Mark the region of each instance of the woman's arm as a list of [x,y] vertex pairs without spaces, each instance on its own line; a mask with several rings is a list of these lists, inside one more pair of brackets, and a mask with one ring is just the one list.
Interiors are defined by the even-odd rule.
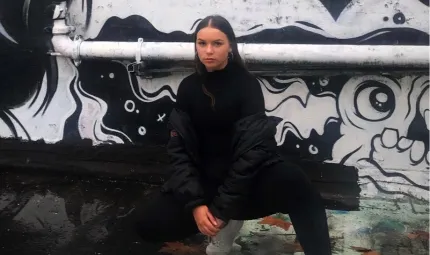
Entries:
[[228,176],[218,190],[219,192],[209,207],[214,216],[228,222],[231,216],[231,213],[237,210],[237,206],[240,206],[242,201],[249,193],[256,175],[262,163],[266,161],[271,155],[271,151],[268,145],[265,141],[270,141],[274,133],[265,114],[265,105],[263,96],[260,85],[257,79],[251,78],[246,85],[241,103],[241,111],[242,119],[252,115],[260,116],[245,124],[246,128],[242,129],[241,139],[250,141],[253,140],[256,145],[240,155],[233,163],[229,172]]
[[[170,164],[173,169],[172,173],[169,179],[166,183],[166,188],[172,190],[175,195],[178,199],[186,204],[186,209],[192,209],[200,205],[204,204],[204,194],[203,189],[200,183],[199,173],[185,145],[185,141],[178,131],[174,129],[173,125],[169,124],[170,137],[167,146],[167,152],[170,160]],[[175,107],[182,112],[187,113],[189,109],[189,105],[190,99],[187,87],[188,85],[184,79],[181,83],[178,89],[177,97]]]
[[[197,206],[204,204],[204,193],[200,183],[198,170],[190,158],[184,145],[183,139],[177,135],[172,135],[167,145],[167,150],[170,160],[170,164],[173,169],[172,173],[169,179],[166,183],[168,189],[172,190],[176,198],[180,201],[184,203],[187,210],[191,210]],[[173,129],[171,133],[176,133]]]
[[259,81],[255,77],[251,75],[247,77],[245,84],[242,84],[243,88],[243,92],[240,99],[240,107],[241,119],[255,114],[265,112],[265,103],[264,98]]

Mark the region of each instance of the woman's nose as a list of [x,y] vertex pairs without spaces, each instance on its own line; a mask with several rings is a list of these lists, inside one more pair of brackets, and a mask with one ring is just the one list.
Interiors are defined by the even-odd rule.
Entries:
[[213,53],[213,49],[212,46],[208,45],[210,46],[207,46],[206,51],[208,53]]

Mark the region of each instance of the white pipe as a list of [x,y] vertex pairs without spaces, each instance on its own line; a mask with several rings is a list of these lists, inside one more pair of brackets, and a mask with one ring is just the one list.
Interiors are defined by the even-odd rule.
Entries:
[[[330,65],[349,65],[391,67],[429,67],[429,46],[390,46],[334,45],[279,44],[239,44],[239,50],[240,54],[245,61],[249,63],[276,64]],[[63,55],[69,57],[74,57],[72,47],[78,47],[79,57],[85,59],[97,58],[108,59],[135,59],[138,46],[137,42],[85,42],[80,43],[80,47],[72,42],[70,39],[66,40],[54,40],[56,36],[53,39],[54,48]],[[143,60],[190,61],[194,60],[194,47],[193,43],[156,42],[142,42],[140,49],[140,55]]]
[[161,42],[143,42],[139,50],[137,42],[99,42],[82,42],[80,49],[81,57],[85,58],[130,59],[134,59],[136,54],[137,49],[140,53],[142,60],[193,60],[194,56],[193,43],[183,43]]
[[[331,66],[347,66],[374,67],[429,68],[429,46],[393,45],[380,45],[376,46],[362,45],[326,45],[304,44],[239,44],[238,48],[241,56],[248,63],[275,64],[298,64],[304,67],[316,65]],[[89,42],[78,40],[72,41],[67,35],[72,28],[67,26],[64,19],[64,6],[58,6],[57,18],[54,22],[52,43],[56,52],[75,60],[96,58],[109,59],[122,59],[139,60],[139,56],[143,60],[190,61],[194,60],[194,43],[170,42],[115,42],[93,41]]]
[[377,45],[378,46],[363,45],[316,45],[298,44],[294,45],[290,44],[244,44],[241,51],[247,61],[254,62],[264,62],[281,64],[282,63],[330,65],[349,65],[372,66],[396,66],[400,67],[411,66],[416,66],[429,67],[429,46]]

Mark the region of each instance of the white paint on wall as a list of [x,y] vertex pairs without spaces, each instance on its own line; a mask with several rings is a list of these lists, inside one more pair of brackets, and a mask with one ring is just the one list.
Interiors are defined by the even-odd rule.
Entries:
[[[163,1],[151,0],[144,1],[136,0],[108,1],[94,0],[91,12],[92,17],[88,27],[85,31],[86,11],[82,11],[82,1],[72,1],[69,11],[70,22],[77,27],[76,33],[84,36],[85,39],[95,38],[99,33],[102,27],[109,18],[115,16],[123,19],[133,15],[138,15],[147,19],[158,30],[165,33],[170,33],[174,31],[193,32],[193,24],[199,19],[212,14],[221,14],[231,22],[237,36],[252,34],[267,29],[277,29],[288,26],[300,27],[305,30],[331,38],[347,39],[359,37],[379,29],[390,28],[413,28],[427,33],[429,29],[428,17],[429,13],[428,7],[418,1],[402,0],[353,0],[342,12],[336,21],[319,0],[281,0],[277,1],[269,0],[249,0],[243,1],[217,0],[187,0],[181,1],[167,0]],[[393,18],[399,11],[405,16],[405,22],[396,24]],[[306,22],[321,28],[320,29],[297,22]],[[387,17],[388,21],[383,21],[383,17]]]
[[[408,75],[398,78],[390,78],[379,75],[365,75],[352,77],[344,84],[337,84],[342,88],[339,94],[327,91],[312,95],[309,88],[313,86],[326,87],[331,78],[325,77],[319,80],[319,84],[308,84],[301,78],[291,78],[275,77],[271,83],[264,76],[259,78],[266,105],[266,115],[280,117],[282,120],[277,127],[276,140],[279,146],[291,142],[286,139],[287,134],[292,134],[301,140],[316,139],[310,135],[312,131],[323,136],[329,123],[337,123],[340,127],[341,137],[335,142],[332,153],[333,159],[326,162],[333,163],[339,163],[357,167],[363,197],[374,197],[394,192],[399,198],[406,194],[418,198],[428,200],[429,177],[428,172],[428,149],[423,141],[415,141],[408,138],[408,132],[414,118],[427,118],[427,130],[429,105],[429,77]],[[188,74],[179,74],[157,79],[148,80],[137,78],[138,84],[131,85],[137,99],[143,102],[153,102],[162,98],[162,92],[166,96],[173,98],[165,87],[167,84],[175,94],[179,83]],[[318,148],[311,145],[308,149],[310,154],[314,155],[318,154]]]
[[9,34],[5,29],[3,25],[0,22],[0,35],[4,36],[5,38],[14,43],[17,44],[17,43]]
[[[60,58],[57,59],[58,71],[58,87],[54,95],[51,102],[46,109],[45,113],[42,111],[35,115],[42,104],[46,96],[47,85],[46,74],[43,80],[41,90],[37,95],[36,91],[31,98],[21,106],[10,110],[19,121],[19,123],[15,122],[15,126],[19,137],[25,140],[37,140],[42,139],[48,142],[57,142],[62,140],[64,132],[65,122],[73,113],[76,109],[76,103],[74,100],[69,87],[75,76],[74,72],[75,68],[68,59]],[[28,138],[25,131],[29,134]],[[35,100],[33,105],[30,104]]]
[[[412,140],[408,138],[408,132],[415,117],[426,119],[428,133],[429,126],[427,114],[429,110],[429,76],[407,76],[397,79],[390,79],[384,76],[370,75],[353,77],[343,85],[340,93],[337,97],[328,93],[315,96],[311,95],[308,89],[309,84],[305,84],[302,79],[275,80],[279,83],[289,83],[284,89],[276,89],[262,78],[262,84],[268,115],[273,115],[284,119],[279,125],[276,137],[279,146],[287,142],[284,137],[290,132],[302,140],[308,139],[312,130],[322,135],[328,122],[340,122],[341,136],[335,143],[332,152],[333,160],[327,162],[356,166],[359,171],[360,182],[363,184],[362,191],[367,196],[373,196],[379,193],[374,185],[387,192],[402,192],[418,198],[428,199],[429,176],[428,171],[429,163],[428,159],[429,149],[423,141]],[[371,182],[369,178],[377,183]]]
[[[62,58],[57,58],[58,72],[58,87],[53,96],[52,99],[45,112],[42,111],[36,114],[46,97],[47,84],[46,75],[43,79],[41,89],[39,93],[34,93],[31,98],[22,105],[16,108],[11,109],[10,111],[16,119],[10,118],[17,133],[18,138],[25,140],[43,140],[48,143],[55,143],[61,141],[63,138],[66,121],[77,109],[77,103],[73,97],[71,91],[73,90],[77,96],[82,106],[80,110],[77,126],[81,138],[87,138],[92,140],[94,145],[106,143],[124,143],[123,137],[131,143],[131,139],[123,132],[106,127],[103,122],[103,118],[107,112],[108,106],[106,102],[95,96],[89,94],[82,89],[77,68],[70,59]],[[0,120],[0,133],[2,137],[13,137],[13,133],[6,124],[6,123]]]
[[[331,93],[323,93],[318,97],[311,94],[306,83],[302,79],[298,78],[287,79],[277,78],[276,81],[281,84],[290,84],[281,89],[276,89],[266,80],[261,78],[262,89],[265,100],[267,115],[283,118],[277,128],[276,140],[279,146],[285,142],[285,136],[290,132],[301,139],[309,139],[312,129],[322,136],[324,129],[327,124],[338,119],[338,113],[336,109],[336,101],[335,96]],[[320,114],[315,114],[316,111]]]
[[[177,94],[177,90],[182,79],[191,73],[174,73],[171,75],[165,77],[153,79],[149,79],[137,76],[129,73],[129,82],[133,95],[139,100],[143,102],[154,102],[162,98],[167,97],[171,99],[172,101],[176,101],[175,96]],[[170,88],[170,91],[165,88]],[[124,63],[124,69],[126,66]],[[132,81],[135,80],[136,82]]]
[[[421,149],[420,143],[402,139],[416,145],[408,148],[401,144],[402,149],[406,149],[405,153],[398,153],[396,147],[400,139],[406,137],[410,126],[417,113],[422,114],[416,106],[420,104],[419,99],[428,100],[429,95],[428,90],[429,83],[428,76],[419,77],[411,76],[406,76],[398,80],[394,80],[381,76],[362,76],[351,78],[344,86],[338,98],[338,107],[340,116],[342,120],[341,132],[344,136],[334,145],[333,153],[336,158],[343,159],[347,153],[354,151],[354,154],[346,158],[346,163],[353,162],[372,153],[378,154],[378,161],[383,161],[384,165],[402,169],[409,168],[423,169],[426,166],[415,163],[421,163],[426,154]],[[378,98],[374,98],[374,101],[369,100],[372,92],[380,90],[380,94],[386,97],[392,102],[391,106],[387,104],[385,110],[377,110],[377,104],[385,102],[377,102]],[[368,86],[365,90],[361,88]]]
[[77,82],[74,87],[75,91],[79,91],[78,96],[82,104],[82,110],[80,114],[78,123],[79,127],[78,129],[81,137],[90,139],[93,141],[93,145],[97,145],[107,143],[124,143],[124,141],[118,136],[106,133],[102,130],[108,130],[114,133],[120,134],[128,140],[129,143],[131,140],[127,135],[120,131],[111,129],[104,125],[103,118],[107,112],[108,106],[106,102],[95,96],[89,94],[82,89],[80,82]]
[[[312,131],[321,136],[330,122],[340,125],[341,137],[335,142],[331,154],[334,159],[328,162],[357,166],[363,197],[378,197],[382,192],[404,194],[419,198],[428,199],[429,175],[428,143],[407,138],[415,117],[423,118],[429,131],[429,77],[404,74],[400,79],[377,75],[365,75],[352,77],[344,84],[336,84],[341,88],[338,94],[330,92],[310,93],[311,86],[327,87],[330,82],[330,77],[323,77],[315,84],[308,84],[300,77],[288,78],[276,77],[270,83],[268,78],[260,77],[261,86],[266,103],[267,114],[282,118],[275,137],[279,146],[290,143],[287,138],[291,133],[300,140],[315,139],[311,137]],[[215,12],[223,15],[231,22],[238,36],[256,33],[265,29],[295,26],[317,34],[340,39],[353,38],[371,33],[384,28],[411,28],[428,33],[428,7],[418,1],[402,0],[353,0],[342,12],[336,21],[319,0],[240,1],[190,0],[181,1],[129,0],[104,2],[100,0],[94,0],[89,28],[84,31],[86,14],[81,5],[81,1],[72,1],[68,15],[70,20],[87,39],[96,37],[107,20],[114,16],[125,18],[131,15],[139,15],[149,20],[156,29],[166,33],[177,31],[191,32],[195,21]],[[48,83],[44,77],[41,92],[20,106],[9,110],[16,118],[11,120],[20,138],[27,140],[43,140],[47,142],[57,142],[63,139],[66,120],[76,111],[78,117],[77,124],[79,136],[93,140],[93,144],[134,142],[124,133],[107,127],[103,122],[110,103],[83,90],[77,69],[69,59],[57,58],[58,70],[58,87],[46,111],[35,115],[45,98]],[[190,73],[176,73],[163,78],[149,79],[129,75],[128,83],[121,86],[129,86],[132,94],[124,106],[124,111],[139,114],[136,103],[153,103],[164,98],[174,101],[180,81]],[[0,121],[0,136],[11,137],[13,133],[4,122]],[[312,141],[305,148],[311,155],[317,155],[320,151]],[[145,127],[140,125],[132,131],[141,136],[150,135]],[[111,80],[119,79],[120,75],[110,73],[101,77]],[[152,122],[162,122],[166,113],[160,113]],[[394,22],[392,18],[401,17],[400,12],[405,18],[404,23]],[[317,26],[321,29],[298,23],[299,20]],[[296,143],[296,149],[304,149]],[[126,62],[122,63],[126,73]],[[4,34],[1,26],[0,33]]]

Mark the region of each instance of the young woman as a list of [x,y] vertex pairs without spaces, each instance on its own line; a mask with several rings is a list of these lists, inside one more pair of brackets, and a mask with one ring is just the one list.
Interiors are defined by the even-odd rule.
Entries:
[[277,121],[265,115],[265,103],[259,82],[247,71],[239,54],[234,32],[228,21],[220,16],[209,16],[202,20],[197,27],[194,35],[196,72],[183,80],[178,88],[176,105],[171,113],[169,122],[170,138],[167,148],[173,170],[172,174],[156,197],[151,200],[143,213],[143,218],[138,225],[138,232],[147,241],[168,241],[179,240],[200,232],[212,238],[206,250],[206,254],[227,254],[232,248],[234,240],[245,220],[260,218],[279,212],[288,213],[305,254],[327,255],[331,252],[326,216],[321,197],[299,167],[286,161],[278,154],[274,137]]

